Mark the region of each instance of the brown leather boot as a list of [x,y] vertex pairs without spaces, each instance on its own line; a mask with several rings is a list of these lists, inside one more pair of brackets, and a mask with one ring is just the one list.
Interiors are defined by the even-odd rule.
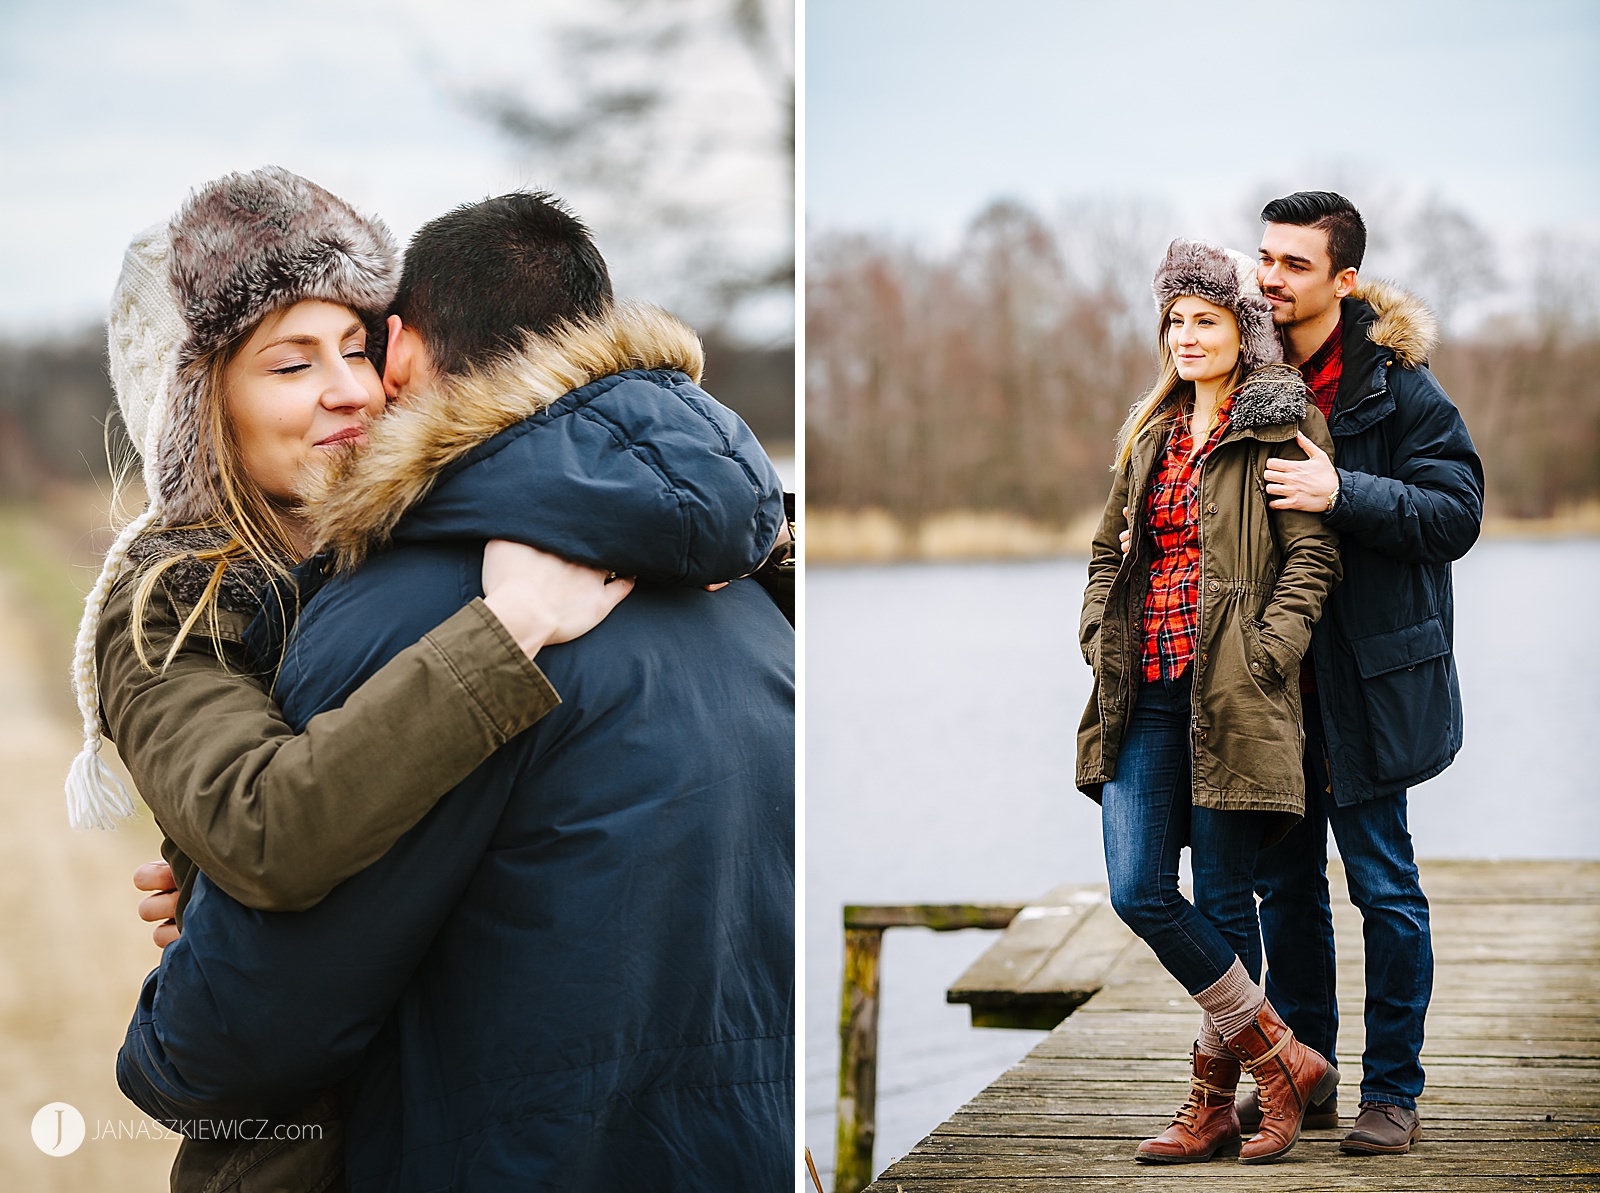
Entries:
[[1189,1096],[1177,1111],[1171,1124],[1160,1136],[1143,1141],[1137,1149],[1136,1158],[1144,1163],[1184,1163],[1207,1161],[1223,1149],[1230,1155],[1238,1144],[1241,1135],[1233,1100],[1241,1066],[1234,1060],[1201,1054],[1196,1046],[1193,1051]]
[[1270,1162],[1287,1154],[1298,1139],[1309,1103],[1324,1101],[1336,1092],[1340,1074],[1319,1053],[1301,1044],[1268,1002],[1264,1001],[1253,1025],[1224,1039],[1224,1044],[1256,1081],[1262,1117],[1260,1132],[1242,1144],[1241,1161],[1247,1163]]
[[[1338,1128],[1339,1124],[1338,1098],[1336,1093],[1325,1101],[1309,1103],[1303,1123],[1303,1130]],[[1257,1091],[1252,1087],[1239,1095],[1236,1101],[1236,1107],[1242,1131],[1255,1134],[1259,1129],[1262,1118]]]

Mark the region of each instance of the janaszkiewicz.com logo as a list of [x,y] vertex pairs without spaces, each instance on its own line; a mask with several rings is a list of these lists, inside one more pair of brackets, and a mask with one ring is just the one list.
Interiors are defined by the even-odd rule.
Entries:
[[92,1134],[82,1114],[66,1102],[53,1102],[39,1109],[31,1123],[31,1135],[37,1147],[47,1155],[59,1157],[73,1154],[87,1139],[94,1142],[143,1140],[174,1143],[185,1137],[199,1141],[247,1142],[272,1141],[295,1143],[322,1140],[325,1123],[287,1123],[266,1119],[175,1120],[159,1122],[144,1118],[96,1121]]

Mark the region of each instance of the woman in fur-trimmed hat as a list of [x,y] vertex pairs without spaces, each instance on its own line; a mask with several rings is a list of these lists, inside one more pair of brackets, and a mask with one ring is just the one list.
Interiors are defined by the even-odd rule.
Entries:
[[[1326,426],[1297,371],[1287,366],[1250,258],[1209,244],[1177,239],[1155,275],[1160,373],[1151,391],[1133,407],[1119,436],[1111,493],[1094,541],[1080,627],[1084,657],[1094,667],[1095,687],[1078,736],[1077,784],[1102,805],[1105,852],[1113,906],[1204,1010],[1193,1052],[1190,1094],[1165,1132],[1139,1145],[1137,1159],[1154,1163],[1199,1162],[1239,1147],[1244,1162],[1272,1161],[1289,1152],[1299,1134],[1307,1102],[1331,1094],[1339,1078],[1323,1057],[1299,1043],[1266,1001],[1260,984],[1262,955],[1253,888],[1254,856],[1304,813],[1299,665],[1326,596],[1340,575],[1336,537],[1315,514],[1269,509],[1262,474],[1269,456],[1305,457],[1304,441],[1333,450]],[[1233,1097],[1242,1066],[1256,1079],[1264,1111],[1260,1133],[1243,1143]],[[1191,848],[1194,903],[1178,890],[1179,854]]]
[[[270,699],[271,661],[265,671],[243,643],[255,615],[293,601],[292,585],[273,585],[311,550],[297,498],[310,468],[361,446],[367,423],[385,409],[376,342],[398,279],[398,253],[386,227],[286,169],[270,167],[213,181],[196,192],[172,220],[137,235],[127,251],[109,319],[109,360],[119,406],[142,463],[148,507],[118,536],[85,607],[73,673],[87,741],[66,783],[73,826],[109,827],[133,811],[127,792],[99,756],[102,730],[111,738],[165,836],[162,862],[141,867],[135,882],[154,893],[140,908],[163,947],[173,939],[199,868],[238,901],[263,910],[303,910],[378,857],[493,751],[559,703],[533,658],[540,646],[583,634],[628,593],[631,581],[606,584],[607,575],[513,543],[490,544],[484,564],[485,599],[473,602],[367,680],[344,705],[293,733]],[[186,1141],[174,1171],[174,1189],[199,1187],[225,1163],[253,1173],[244,1187],[321,1188],[342,1166],[341,1135],[330,1120],[317,1140],[252,1144]]]

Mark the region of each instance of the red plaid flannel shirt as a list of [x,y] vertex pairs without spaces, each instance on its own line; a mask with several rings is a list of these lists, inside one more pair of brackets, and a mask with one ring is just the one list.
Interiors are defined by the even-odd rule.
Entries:
[[1331,420],[1342,372],[1342,320],[1324,342],[1299,368],[1302,377],[1310,389],[1315,403],[1326,419]]
[[1188,417],[1178,416],[1146,498],[1146,529],[1156,551],[1144,608],[1143,678],[1147,683],[1178,678],[1191,663],[1197,650],[1200,558],[1199,545],[1198,475],[1202,464],[1221,439],[1230,423],[1232,395],[1219,408],[1215,428],[1202,449],[1191,457],[1192,441]]

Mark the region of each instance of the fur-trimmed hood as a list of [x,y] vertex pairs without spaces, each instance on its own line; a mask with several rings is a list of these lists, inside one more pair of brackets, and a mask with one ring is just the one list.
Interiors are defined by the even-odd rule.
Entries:
[[1425,302],[1397,285],[1381,278],[1361,281],[1351,296],[1373,308],[1376,318],[1368,332],[1369,339],[1381,347],[1393,352],[1399,363],[1409,368],[1424,366],[1439,343],[1440,333],[1437,318]]
[[1310,392],[1298,370],[1285,364],[1277,363],[1255,369],[1246,378],[1234,398],[1229,417],[1231,427],[1258,428],[1272,426],[1295,426],[1304,415]]
[[[1236,429],[1282,428],[1288,430],[1288,437],[1293,438],[1293,431],[1304,414],[1311,393],[1297,369],[1279,362],[1252,370],[1235,393],[1229,414],[1229,426]],[[1177,397],[1169,397],[1164,410],[1176,409]]]
[[[128,551],[127,562],[134,570],[176,556],[181,558],[163,573],[163,582],[172,598],[181,605],[192,607],[201,601],[215,571],[215,563],[199,558],[202,553],[219,551],[226,546],[231,536],[210,527],[162,528],[145,533],[135,540]],[[217,598],[219,607],[232,611],[254,613],[260,608],[260,592],[273,578],[268,568],[252,558],[234,559],[222,573]]]
[[347,569],[390,541],[503,537],[522,541],[578,561],[644,579],[672,583],[711,583],[752,571],[772,545],[783,517],[781,483],[764,452],[742,420],[698,387],[704,355],[695,333],[663,310],[621,303],[606,317],[528,340],[521,352],[469,377],[455,379],[393,407],[369,429],[368,445],[312,480],[305,504],[319,552],[330,552],[338,567]]

